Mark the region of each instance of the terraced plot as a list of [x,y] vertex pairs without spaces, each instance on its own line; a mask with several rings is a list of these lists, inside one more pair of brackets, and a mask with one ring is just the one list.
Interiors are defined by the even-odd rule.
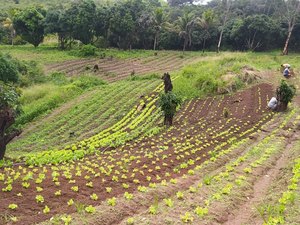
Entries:
[[[29,158],[27,162],[42,165],[37,167],[20,165],[10,168],[2,169],[0,173],[0,186],[2,190],[0,200],[1,212],[19,220],[18,224],[29,224],[47,219],[56,214],[78,212],[94,213],[96,205],[118,205],[119,198],[132,199],[138,193],[147,195],[153,190],[158,191],[157,186],[177,185],[178,180],[188,175],[192,176],[205,165],[218,162],[218,158],[230,152],[240,143],[244,143],[267,122],[272,119],[273,113],[266,110],[266,105],[272,93],[272,87],[266,84],[262,84],[231,96],[208,98],[204,100],[192,100],[183,107],[175,122],[175,126],[157,134],[155,130],[142,137],[143,129],[149,123],[148,119],[154,121],[158,119],[158,112],[155,108],[156,95],[145,97],[146,107],[136,115],[136,107],[115,125],[90,138],[68,147],[60,152],[58,162],[55,152]],[[102,224],[116,224],[129,214],[125,213],[121,216],[107,218]],[[70,162],[51,166],[42,164],[60,162],[59,160]],[[68,216],[56,217],[57,220],[69,220]],[[9,204],[17,205],[16,209],[10,209]],[[151,201],[145,201],[145,206],[150,207]],[[233,187],[225,186],[230,191]],[[90,153],[89,157],[81,158]],[[193,187],[189,192],[194,192]],[[116,144],[116,140],[122,142]],[[111,146],[113,140],[115,146]],[[69,156],[73,156],[70,160]]]
[[[77,60],[67,61],[63,63],[53,64],[46,67],[46,72],[52,72],[56,71],[65,73],[69,76],[76,76],[80,74],[91,73],[95,75],[100,77],[105,80],[111,82],[123,79],[133,74],[138,75],[143,75],[147,74],[156,73],[160,74],[164,72],[168,72],[177,70],[188,64],[194,63],[202,59],[200,56],[196,56],[192,54],[187,54],[183,56],[181,53],[175,52],[159,52],[158,55],[144,58],[126,59],[107,58],[103,59],[93,59]],[[99,70],[95,71],[93,69],[94,65],[98,65]]]
[[120,82],[99,87],[77,98],[56,110],[44,118],[39,120],[33,125],[31,125],[25,129],[20,137],[14,140],[8,147],[8,154],[14,150],[24,154],[31,152],[36,152],[40,150],[59,148],[95,135],[96,134],[120,120],[133,105],[142,100],[141,96],[146,96],[162,81],[158,80],[144,80],[142,81],[132,81]]

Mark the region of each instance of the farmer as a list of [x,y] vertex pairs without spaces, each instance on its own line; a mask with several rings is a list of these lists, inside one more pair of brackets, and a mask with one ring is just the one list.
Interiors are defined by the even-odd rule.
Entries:
[[284,69],[288,67],[289,68],[292,66],[290,64],[284,63],[285,64],[281,64],[281,68]]
[[268,108],[274,110],[276,109],[278,102],[276,98],[274,97],[272,97],[268,104]]
[[290,69],[289,68],[291,67],[286,67],[283,72],[283,76],[286,78],[290,77],[291,73],[290,75]]

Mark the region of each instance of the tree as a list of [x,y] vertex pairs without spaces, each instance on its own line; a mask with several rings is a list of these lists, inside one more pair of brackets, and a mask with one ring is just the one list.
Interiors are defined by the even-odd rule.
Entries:
[[134,35],[134,30],[135,24],[130,12],[128,10],[124,9],[117,9],[113,14],[111,19],[110,20],[110,29],[111,35],[114,35],[117,39],[117,45],[120,50],[120,48],[124,48],[126,49],[131,46],[131,41]]
[[5,55],[0,54],[0,81],[7,82],[17,82],[19,78],[19,75],[18,70],[14,63],[12,62],[8,56],[3,56]]
[[276,90],[277,99],[278,103],[277,110],[280,111],[284,111],[287,109],[288,103],[292,101],[293,97],[295,96],[296,90],[295,86],[287,84],[287,82],[283,80],[282,80],[280,85]]
[[15,137],[19,135],[20,135],[21,131],[20,130],[10,129],[9,128],[14,124],[16,116],[20,113],[19,94],[16,89],[12,86],[7,85],[2,82],[0,82],[0,159],[1,161],[4,157],[6,149],[6,145]]
[[166,18],[164,15],[163,9],[161,8],[157,8],[154,13],[153,16],[153,22],[155,34],[154,37],[154,44],[153,49],[156,50],[156,46],[158,45],[159,41],[159,36],[164,24],[165,24]]
[[92,41],[94,34],[94,30],[96,14],[96,7],[95,3],[91,0],[85,0],[81,1],[77,4],[73,4],[72,8],[73,8],[74,12],[71,13],[73,14],[68,16],[74,16],[75,14],[75,23],[73,29],[73,35],[74,39],[80,40],[83,44],[90,44]]
[[69,37],[70,37],[69,29],[67,27],[65,23],[65,21],[63,21],[64,17],[64,11],[59,9],[60,8],[53,8],[48,11],[45,20],[45,33],[47,34],[51,34],[56,33],[58,37],[59,48],[64,49],[65,49],[65,44],[67,44],[68,38]]
[[105,38],[106,39],[108,38],[109,22],[111,17],[111,13],[109,8],[105,7],[102,7],[98,9],[96,15],[95,25],[94,30],[95,28],[95,33],[96,37],[100,37],[101,36]]
[[279,35],[275,36],[274,34],[279,30],[277,23],[269,17],[265,15],[252,15],[254,16],[249,16],[244,19],[237,19],[234,23],[232,27],[230,32],[230,36],[231,40],[239,47],[237,48],[243,50],[243,48],[254,51],[254,50],[266,48],[267,43],[274,40],[274,37],[278,38]]
[[221,8],[223,13],[222,14],[222,25],[220,29],[220,33],[218,42],[217,47],[217,53],[221,52],[220,51],[221,44],[223,36],[224,29],[228,20],[229,15],[231,6],[231,0],[225,0],[223,1],[222,2],[222,6]]
[[32,44],[36,47],[43,41],[44,37],[44,21],[46,14],[46,10],[40,7],[32,7],[16,12],[16,13],[13,19],[13,24],[17,33],[21,35],[22,39]]
[[[156,50],[159,43],[159,40],[160,34],[162,30],[166,23],[166,17],[162,8],[157,8],[150,12],[144,12],[140,17],[138,20],[139,28],[139,37],[144,40],[153,42],[153,50]],[[149,40],[149,36],[151,37]],[[144,46],[146,46],[145,43]]]
[[175,23],[175,27],[174,25],[173,28],[169,24],[169,27],[171,27],[171,29],[175,29],[175,30],[183,40],[183,52],[185,51],[187,46],[191,46],[192,44],[192,38],[191,36],[195,22],[195,18],[194,14],[186,12],[185,11],[184,15],[179,17]]
[[201,27],[203,30],[202,38],[203,40],[203,46],[202,51],[204,52],[205,47],[206,43],[206,40],[211,36],[209,31],[214,22],[214,12],[210,9],[208,10],[207,10],[203,13],[201,18],[197,18],[197,22]]
[[286,23],[288,27],[287,32],[287,37],[284,46],[282,54],[285,55],[289,54],[288,53],[288,47],[292,33],[299,17],[300,15],[300,1],[298,0],[286,0],[288,1],[284,1],[284,7],[285,5],[284,11],[281,12],[282,17],[284,22]]
[[159,101],[159,105],[164,113],[164,125],[168,126],[172,126],[173,122],[173,118],[175,114],[177,106],[180,104],[181,104],[181,99],[176,96],[172,91],[173,87],[169,73],[164,73],[164,74],[162,78],[164,81],[164,87],[165,93],[160,95]]
[[172,7],[177,6],[188,4],[193,4],[194,0],[167,0],[168,4]]

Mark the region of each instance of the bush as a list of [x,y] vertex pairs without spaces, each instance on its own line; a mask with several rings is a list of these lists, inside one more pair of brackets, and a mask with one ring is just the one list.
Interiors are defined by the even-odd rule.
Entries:
[[27,62],[23,61],[24,62],[16,61],[14,62],[18,65],[18,69],[21,74],[19,83],[21,87],[26,87],[31,85],[34,84],[44,83],[47,79],[42,70],[35,61],[31,61]]
[[50,80],[55,84],[61,86],[59,85],[64,85],[68,83],[69,83],[69,82],[65,74],[61,72],[55,72],[50,75]]
[[94,43],[94,45],[98,48],[105,48],[109,47],[109,44],[107,40],[103,37],[99,37]]
[[18,108],[20,104],[19,102],[20,92],[14,87],[10,85],[7,85],[0,81],[0,110],[6,107],[13,108],[15,112],[19,111],[19,108]]
[[17,82],[19,79],[19,74],[18,70],[16,66],[9,55],[4,55],[0,54],[0,80],[2,80],[4,82]]
[[105,84],[107,83],[101,79],[94,76],[90,76],[84,75],[86,76],[80,76],[80,77],[75,79],[72,83],[74,85],[84,90],[89,88]]
[[182,100],[176,95],[172,92],[171,91],[166,93],[161,94],[159,99],[158,103],[165,116],[164,121],[164,125],[172,125],[173,118],[176,112],[176,110],[177,106],[181,104]]
[[287,107],[288,103],[292,101],[293,97],[295,96],[296,90],[295,86],[293,85],[289,85],[285,80],[281,80],[281,84],[280,85],[277,89],[276,91],[277,97],[278,102],[279,102],[277,110],[279,111],[283,111],[287,109]]
[[96,54],[96,52],[97,48],[94,46],[90,44],[89,45],[85,45],[81,47],[80,51],[80,55],[84,57],[93,56],[97,55]]
[[18,35],[16,36],[15,36],[13,40],[15,46],[16,45],[25,45],[27,42],[21,38],[22,37]]

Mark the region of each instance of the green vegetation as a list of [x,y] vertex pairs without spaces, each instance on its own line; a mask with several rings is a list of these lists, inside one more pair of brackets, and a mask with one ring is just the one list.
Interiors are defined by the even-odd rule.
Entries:
[[10,85],[6,84],[1,81],[0,82],[0,159],[1,161],[4,157],[6,150],[6,146],[12,139],[20,134],[20,130],[11,129],[11,128],[15,121],[15,119],[20,112],[20,104],[19,100],[20,94],[16,88]]
[[44,37],[44,32],[43,19],[44,21],[46,15],[46,11],[41,7],[33,7],[29,8],[24,9],[26,10],[17,11],[14,15],[14,21],[13,19],[14,28],[18,34],[22,37],[22,39],[36,47],[43,41]]
[[73,81],[69,81],[64,85],[56,85],[52,83],[48,83],[37,85],[32,86],[28,88],[24,89],[22,97],[20,100],[23,106],[23,114],[18,118],[16,122],[16,126],[22,126],[30,122],[43,114],[48,113],[62,104],[79,95],[83,93],[90,88],[101,85],[106,84],[102,80],[92,77],[86,77],[82,76]]
[[[52,110],[62,103],[68,103],[48,118],[41,118],[33,129],[33,132],[27,133],[18,141],[13,143],[9,148],[8,155],[12,156],[15,154],[20,156],[28,152],[36,152],[44,149],[62,147],[72,143],[76,140],[96,134],[105,128],[119,121],[126,113],[137,101],[140,95],[148,94],[161,82],[157,78],[148,80],[123,81],[112,84],[95,87],[92,90],[83,92],[83,90],[75,86],[76,80],[70,84],[62,86],[58,86],[51,84],[45,84],[34,86],[24,90],[24,94],[20,101],[23,103],[24,114],[17,120],[17,124],[23,124],[28,121]],[[15,153],[14,149],[23,149]],[[61,139],[56,139],[58,134]],[[79,94],[84,94],[76,98]],[[73,97],[75,100],[70,101]]]
[[[272,52],[270,53],[220,53],[220,55],[214,56],[205,56],[204,59],[197,63],[184,67],[181,71],[174,74],[176,78],[174,81],[174,92],[184,99],[198,97],[217,92],[219,88],[222,88],[228,84],[220,78],[224,75],[228,74],[241,74],[243,68],[248,68],[260,71],[270,70],[277,71],[282,62],[288,61],[295,68],[300,68],[300,57],[296,54],[291,54],[288,56],[280,56],[278,52]],[[235,81],[239,86],[240,80]],[[281,79],[276,76],[277,80]],[[279,71],[274,73],[279,74]]]
[[279,104],[278,102],[278,110],[281,111],[286,110],[288,105],[292,100],[296,93],[296,89],[294,85],[290,85],[284,80],[282,80],[279,87],[276,89],[276,93]]
[[182,103],[181,99],[176,96],[172,91],[169,91],[169,92],[161,94],[160,97],[159,101],[158,103],[164,113],[165,118],[164,121],[164,125],[171,126],[172,126],[173,118],[176,112],[177,107]]
[[18,71],[15,65],[8,57],[1,54],[0,55],[0,80],[4,82],[17,82],[18,80]]
[[[29,45],[20,46],[16,46],[0,45],[0,49],[3,54],[8,53],[12,56],[18,59],[27,61],[29,60],[33,60],[41,65],[45,65],[58,62],[62,62],[68,60],[78,59],[82,58],[82,54],[80,53],[81,49],[74,49],[70,51],[62,51],[58,50],[55,46],[47,45],[42,45],[37,48]],[[153,55],[154,51],[139,50],[125,51],[120,51],[116,49],[107,49],[103,50],[99,49],[101,50],[97,50],[96,55],[101,56],[117,58],[123,59],[136,58],[145,58]],[[30,55],[30,58],[27,56]]]
[[[282,49],[282,53],[286,55],[290,52],[299,51],[299,25],[299,16],[300,4],[299,0],[290,0],[267,5],[264,0],[257,0],[254,4],[251,0],[242,1],[225,1],[211,0],[207,5],[193,4],[200,1],[173,0],[165,1],[160,0],[144,1],[138,0],[106,1],[94,0],[64,1],[63,3],[56,1],[49,3],[42,0],[10,0],[5,0],[5,9],[0,14],[0,42],[6,44],[19,44],[30,43],[37,46],[41,43],[45,35],[49,34],[58,37],[56,42],[60,49],[71,49],[75,46],[92,44],[99,48],[114,47],[121,49],[151,49],[200,50],[204,51],[209,50],[241,50],[260,51]],[[259,10],[256,5],[260,5]]]

